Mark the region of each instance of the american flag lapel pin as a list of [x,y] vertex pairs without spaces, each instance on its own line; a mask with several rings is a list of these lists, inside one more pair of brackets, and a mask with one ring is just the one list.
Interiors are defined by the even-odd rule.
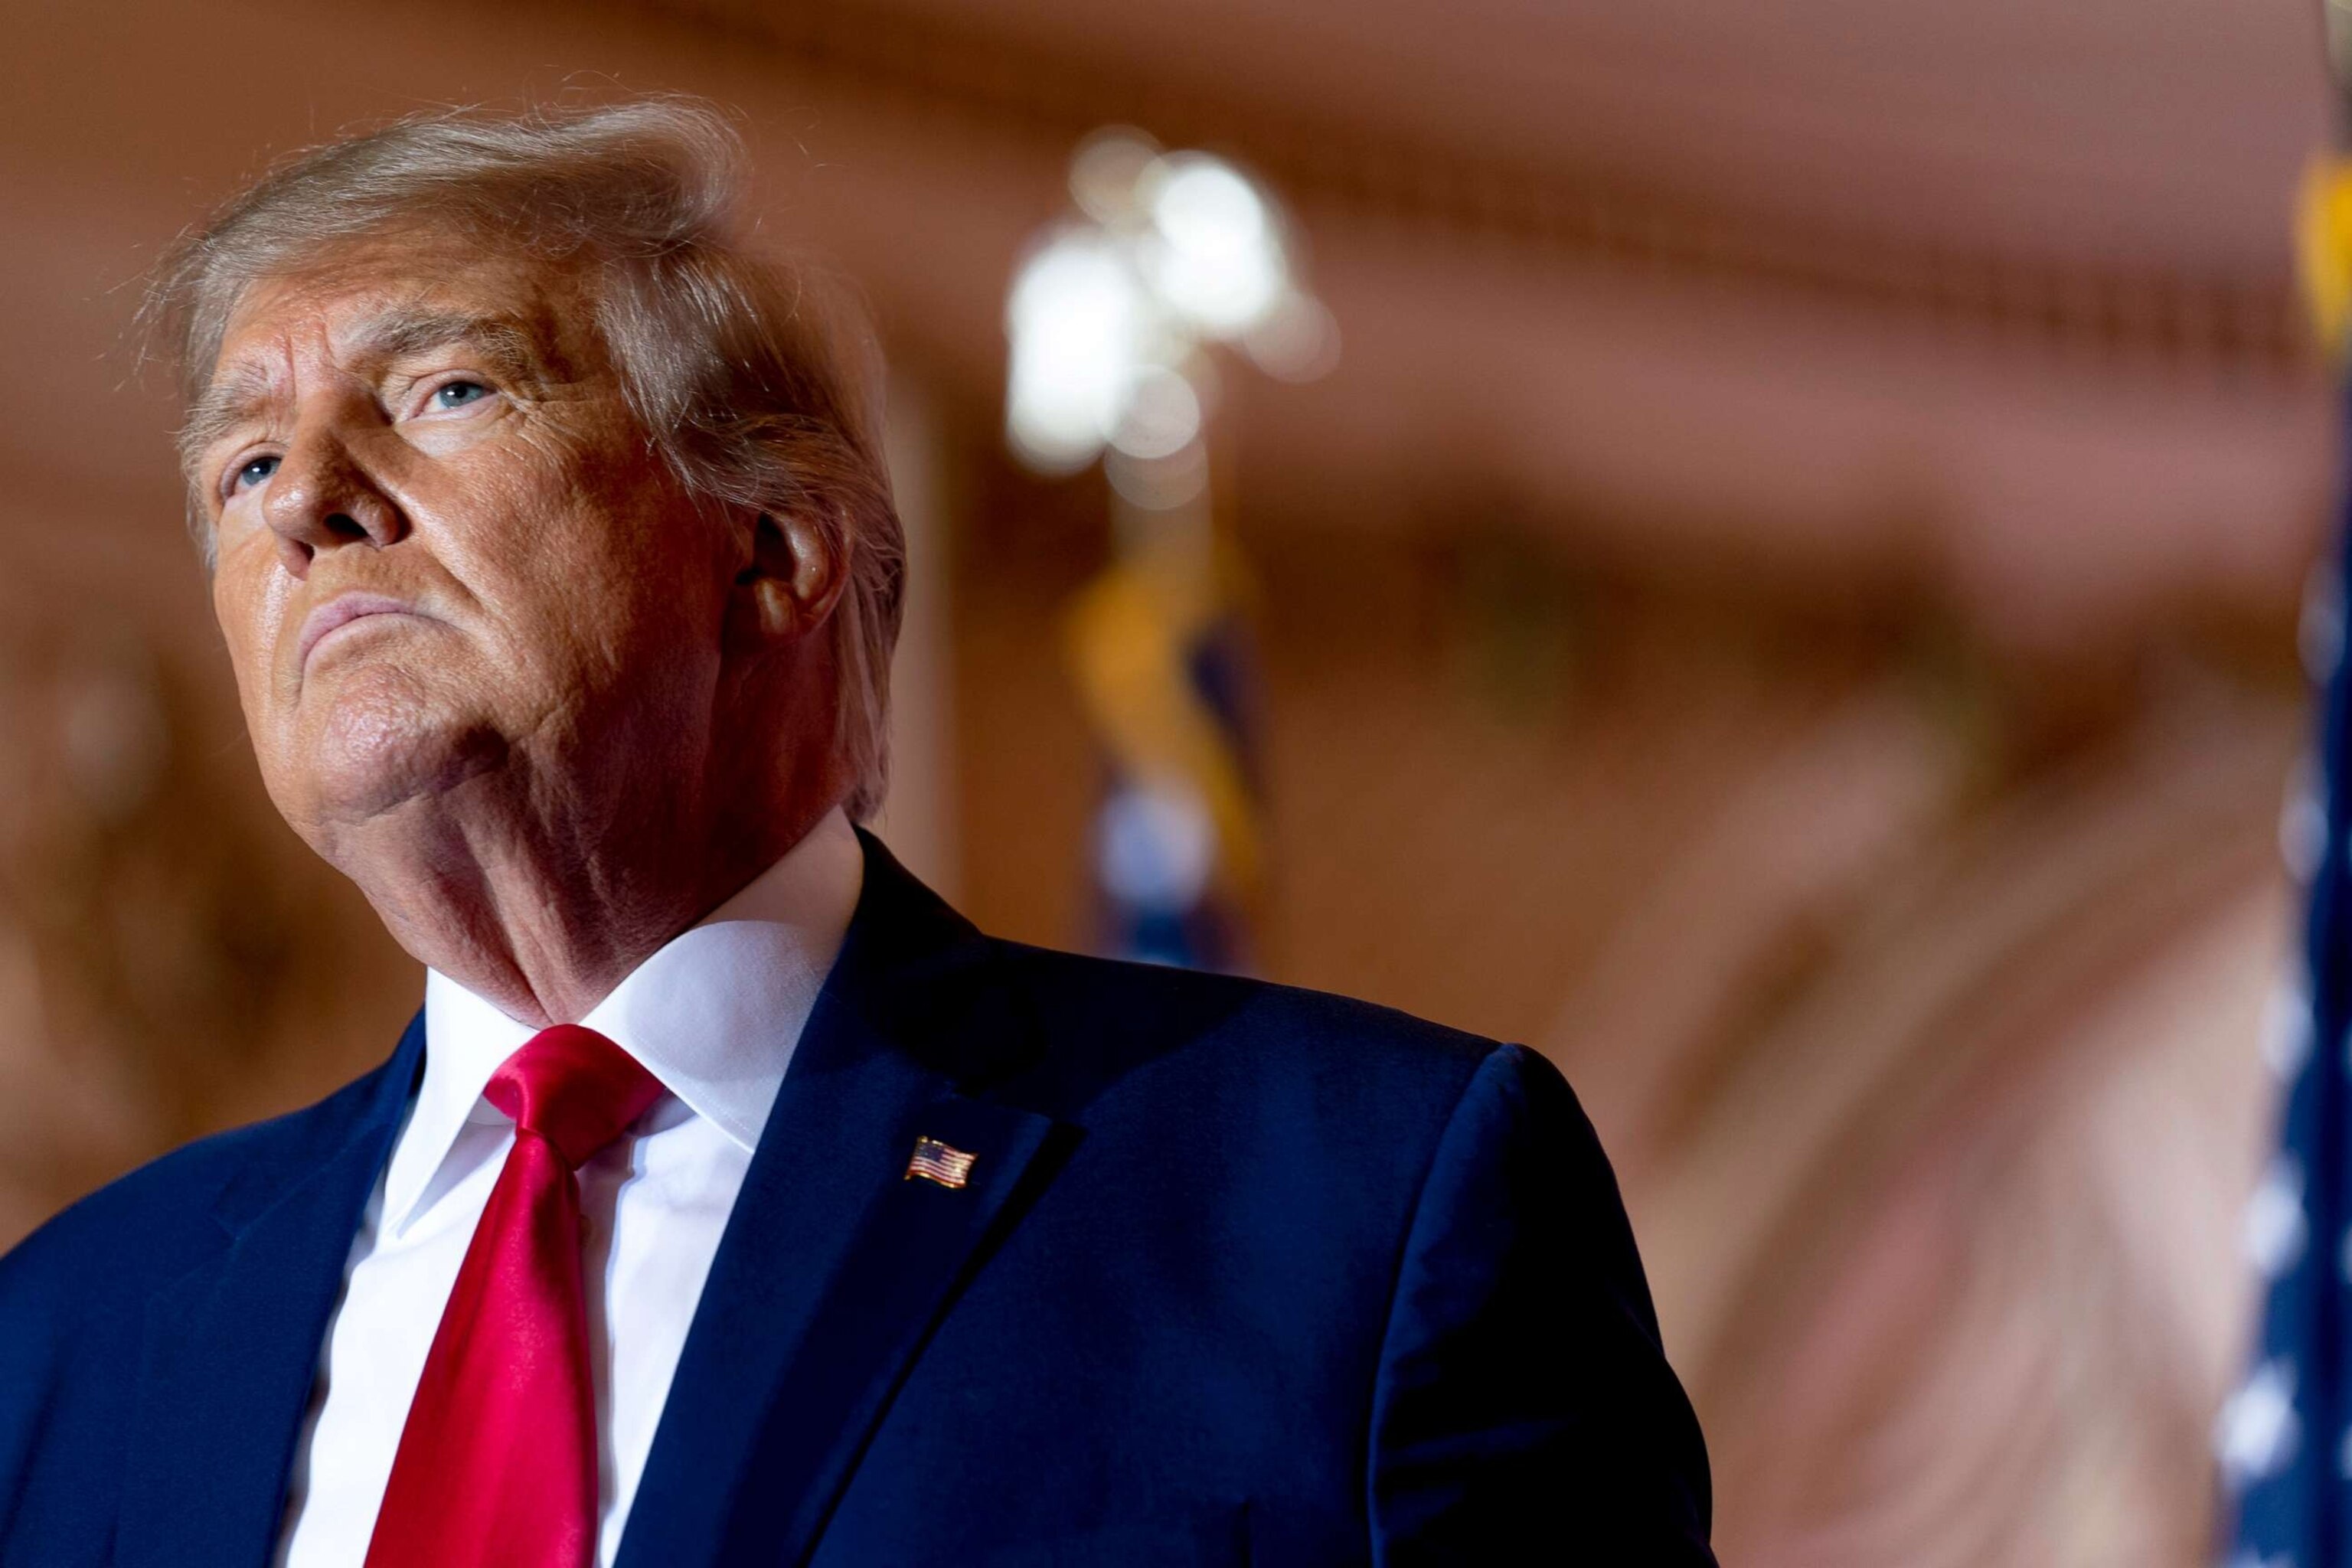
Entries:
[[922,1137],[918,1139],[913,1153],[902,1179],[921,1178],[950,1189],[959,1189],[966,1185],[977,1155],[952,1147],[936,1139]]

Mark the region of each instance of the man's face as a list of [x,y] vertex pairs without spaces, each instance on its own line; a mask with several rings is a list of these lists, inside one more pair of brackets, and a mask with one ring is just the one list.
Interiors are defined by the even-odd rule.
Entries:
[[232,314],[210,385],[191,423],[192,479],[217,532],[214,596],[266,784],[291,825],[331,857],[342,829],[493,774],[596,795],[599,773],[663,756],[687,764],[707,742],[732,562],[720,520],[690,501],[633,419],[593,323],[593,300],[573,273],[430,236],[391,237],[337,253],[330,268],[252,287]]

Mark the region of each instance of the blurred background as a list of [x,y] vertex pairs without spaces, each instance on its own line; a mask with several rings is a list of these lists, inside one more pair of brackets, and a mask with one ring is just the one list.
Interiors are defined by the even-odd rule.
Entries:
[[[105,1178],[184,1138],[299,1104],[383,1057],[420,994],[420,974],[262,798],[181,516],[163,380],[139,377],[129,333],[141,274],[173,235],[276,156],[352,124],[425,106],[689,90],[740,115],[766,239],[822,257],[863,295],[890,360],[891,458],[915,563],[885,837],[986,928],[1019,939],[1232,963],[1538,1046],[1570,1074],[1618,1163],[1675,1361],[1711,1438],[1724,1561],[1754,1565],[2193,1564],[2210,1552],[2213,1415],[2241,1362],[2252,1291],[2242,1224],[2294,1023],[2277,994],[2309,832],[2282,809],[2309,726],[2297,622],[2336,487],[2333,395],[2297,314],[2289,229],[2296,177],[2328,130],[2314,0],[1171,0],[1145,8],[1051,0],[699,0],[483,5],[124,0],[10,9],[0,62],[0,1246]],[[1009,333],[1066,316],[1007,301],[1058,236],[1167,237],[1150,186],[1180,167],[1239,170],[1255,207],[1200,185],[1210,240],[1256,221],[1292,285],[1254,320],[1291,332],[1160,334],[1157,392],[1129,374],[1094,445],[1008,440]],[[1071,161],[1082,146],[1127,157],[1110,205]]]

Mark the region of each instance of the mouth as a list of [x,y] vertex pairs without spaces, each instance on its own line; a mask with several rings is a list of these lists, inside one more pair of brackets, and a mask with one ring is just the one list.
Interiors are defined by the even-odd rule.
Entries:
[[312,610],[302,626],[298,651],[298,665],[306,669],[314,651],[333,633],[363,618],[388,615],[416,616],[414,605],[382,595],[362,593],[348,593],[331,599]]

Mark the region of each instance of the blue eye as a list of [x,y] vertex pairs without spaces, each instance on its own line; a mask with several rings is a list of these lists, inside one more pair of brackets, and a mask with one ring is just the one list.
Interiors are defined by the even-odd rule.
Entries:
[[232,489],[243,489],[266,481],[275,471],[282,460],[277,454],[253,458],[236,468],[232,483]]
[[434,408],[444,410],[457,408],[488,395],[489,389],[481,384],[464,380],[456,380],[438,386],[430,396]]

